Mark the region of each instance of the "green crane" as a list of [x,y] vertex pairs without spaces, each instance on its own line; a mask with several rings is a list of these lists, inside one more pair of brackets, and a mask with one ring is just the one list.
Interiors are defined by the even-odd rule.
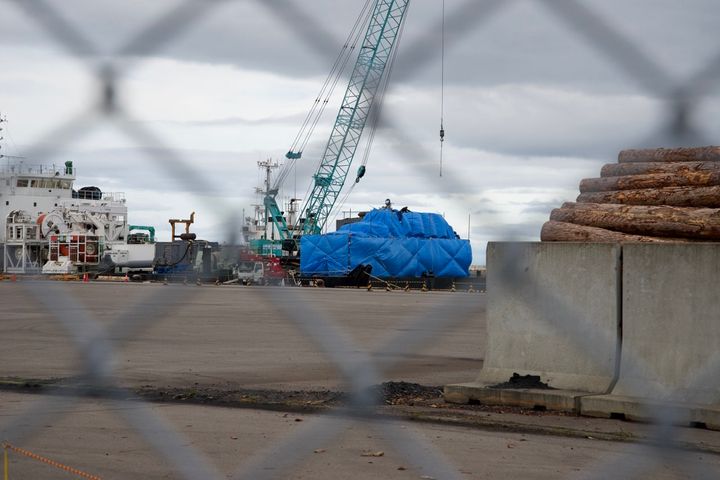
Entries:
[[[267,192],[264,202],[268,216],[278,230],[281,240],[289,240],[303,235],[320,233],[328,220],[346,180],[361,137],[388,66],[393,60],[393,53],[410,0],[375,0],[366,2],[366,8],[372,5],[368,26],[363,40],[337,117],[317,171],[313,176],[312,191],[300,215],[300,225],[289,227],[275,199],[278,182],[284,181],[284,175],[279,176],[276,187]],[[285,157],[292,161],[301,158],[306,139],[295,152],[292,147]],[[312,121],[310,114],[305,123],[311,126],[310,132],[317,123],[317,117]],[[365,174],[364,164],[358,169],[356,182]],[[333,69],[337,68],[342,59],[340,57]],[[357,23],[353,30],[362,24]],[[321,101],[319,96],[316,105]]]

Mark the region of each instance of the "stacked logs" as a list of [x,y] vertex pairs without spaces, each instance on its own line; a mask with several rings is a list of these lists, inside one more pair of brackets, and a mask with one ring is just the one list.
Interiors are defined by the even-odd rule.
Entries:
[[544,224],[541,234],[542,241],[621,242],[663,242],[720,241],[720,147],[628,150],[620,152],[617,164],[608,164],[602,167],[600,178],[583,179],[580,183],[580,194],[575,202],[568,202],[551,212],[550,220]]

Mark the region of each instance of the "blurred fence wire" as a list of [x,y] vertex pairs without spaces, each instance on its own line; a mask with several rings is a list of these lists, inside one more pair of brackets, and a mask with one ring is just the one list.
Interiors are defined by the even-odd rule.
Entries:
[[[183,0],[113,51],[101,51],[78,24],[68,21],[61,3],[44,0],[3,0],[3,7],[22,10],[60,47],[83,63],[97,80],[96,102],[83,107],[78,117],[68,119],[31,146],[26,156],[42,161],[51,159],[58,147],[83,138],[105,121],[119,130],[155,165],[209,208],[221,212],[228,226],[224,241],[235,245],[241,226],[240,207],[217,194],[210,178],[145,124],[132,117],[121,102],[124,78],[147,57],[160,52],[163,47],[176,41],[202,19],[229,4],[252,0]],[[426,476],[441,479],[466,477],[423,438],[374,413],[378,400],[369,387],[383,382],[383,372],[392,366],[385,356],[391,353],[398,359],[431,343],[437,334],[451,330],[479,313],[448,298],[433,311],[414,319],[403,335],[386,339],[373,353],[363,353],[338,323],[306,298],[300,289],[284,289],[293,304],[274,305],[272,292],[260,289],[254,292],[255,301],[274,307],[308,338],[342,374],[350,390],[350,404],[322,417],[243,465],[236,471],[236,478],[282,478],[284,470],[304,461],[307,454],[298,445],[330,443],[348,422],[366,421],[383,432],[389,443]],[[0,421],[0,439],[16,444],[40,434],[44,424],[90,394],[113,404],[132,403],[133,410],[118,409],[119,415],[173,465],[181,478],[223,478],[211,461],[193,448],[184,436],[131,392],[118,386],[115,372],[117,351],[125,344],[142,336],[155,322],[172,314],[173,306],[193,299],[193,290],[178,285],[155,291],[152,305],[129,305],[126,312],[105,328],[66,287],[35,281],[22,282],[43,310],[57,321],[74,341],[83,369],[76,374],[74,394],[48,394],[19,416]],[[449,7],[444,29],[453,32],[446,46],[450,49],[515,3],[532,2],[560,20],[559,27],[568,29],[617,67],[618,75],[628,76],[647,92],[665,100],[667,106],[664,126],[646,143],[675,144],[703,141],[707,134],[693,120],[705,97],[711,94],[720,79],[720,51],[699,70],[679,80],[589,3],[577,0],[466,0]],[[634,446],[611,464],[599,462],[582,478],[629,478],[649,476],[658,462],[679,462],[692,478],[715,478],[718,473],[705,471],[685,458],[675,441],[677,430],[672,415],[657,417],[655,442]],[[302,44],[324,58],[331,58],[334,37],[305,3],[289,0],[254,0]],[[530,277],[511,263],[501,270],[508,283],[536,283],[552,303],[557,317],[564,319],[563,328],[575,337],[578,347],[592,357],[600,354],[608,339],[538,278]],[[383,128],[401,144],[400,159],[413,168],[420,168],[429,181],[437,174],[432,164],[436,153],[412,142],[411,137],[385,108],[381,121]],[[437,60],[440,51],[425,37],[415,43],[402,45],[401,55],[410,60],[399,81]],[[444,181],[462,191],[473,191],[472,179],[447,171]],[[697,384],[717,374],[718,362],[710,360],[704,370],[694,373]],[[655,462],[637,461],[636,449],[648,450]],[[630,363],[643,363],[629,352]]]

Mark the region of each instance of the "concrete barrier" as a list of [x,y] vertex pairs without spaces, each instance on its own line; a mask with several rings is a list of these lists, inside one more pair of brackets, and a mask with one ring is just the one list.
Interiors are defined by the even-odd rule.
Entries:
[[596,416],[620,416],[631,419],[649,420],[660,414],[677,423],[700,423],[712,428],[720,428],[720,244],[628,244],[623,247],[622,354],[619,379],[611,395],[581,398],[581,413]]
[[[490,243],[487,250],[488,296],[487,319],[487,349],[483,367],[477,381],[467,384],[445,386],[445,401],[457,403],[477,402],[570,410],[575,410],[579,407],[578,399],[584,395],[609,392],[615,380],[619,362],[620,265],[621,246],[614,244],[562,243]],[[538,376],[540,381],[553,389],[519,388],[491,388],[496,385],[508,382],[515,373]]]

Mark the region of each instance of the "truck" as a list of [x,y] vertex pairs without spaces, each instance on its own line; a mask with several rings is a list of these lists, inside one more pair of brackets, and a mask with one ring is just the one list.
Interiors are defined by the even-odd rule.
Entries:
[[238,282],[244,285],[279,285],[283,284],[286,276],[286,271],[281,266],[279,257],[272,257],[264,256],[248,252],[241,252],[238,262],[234,269],[234,275]]

